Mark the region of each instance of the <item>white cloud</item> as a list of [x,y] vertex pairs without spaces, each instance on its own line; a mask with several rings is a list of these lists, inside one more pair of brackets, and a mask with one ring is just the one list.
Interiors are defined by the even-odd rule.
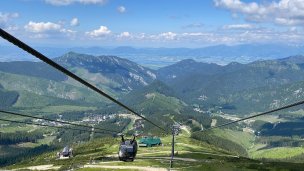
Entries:
[[86,32],[86,35],[90,35],[89,36],[94,38],[103,37],[110,34],[112,32],[105,26],[100,26],[99,29],[94,30],[92,31]]
[[62,29],[61,28],[60,33],[64,35],[63,36],[70,38],[68,39],[74,39],[72,40],[76,39],[77,34],[76,33],[78,32],[70,29]]
[[303,19],[301,18],[297,19],[285,18],[275,18],[275,23],[283,25],[287,25],[291,26],[298,25],[303,25],[304,23],[304,17]]
[[[136,33],[132,33],[132,39],[128,39],[134,42],[140,41],[139,42],[150,44],[149,43],[159,44],[166,43],[170,43],[169,46],[173,44],[183,44],[187,45],[191,44],[195,46],[213,45],[222,44],[232,45],[236,44],[259,43],[292,43],[290,44],[302,43],[304,40],[304,32],[298,31],[294,28],[284,30],[286,31],[271,29],[263,28],[252,26],[253,29],[248,29],[247,30],[248,26],[230,26],[230,28],[235,28],[226,30],[220,29],[216,31],[194,32],[185,32],[181,33],[167,32],[158,34]],[[238,31],[234,31],[236,27]],[[245,28],[243,29],[238,29],[239,28]],[[293,32],[289,31],[292,30]]]
[[125,31],[126,32],[112,33],[107,27],[103,26],[95,30],[87,32],[78,32],[61,27],[59,30],[55,31],[41,32],[30,32],[29,37],[37,39],[44,39],[49,41],[55,38],[58,40],[79,40],[76,42],[85,42],[90,44],[97,43],[109,43],[116,44],[125,43],[146,45],[169,46],[196,46],[194,47],[202,46],[206,46],[222,44],[231,45],[237,44],[258,43],[274,43],[302,44],[304,41],[304,34],[299,27],[289,27],[284,30],[280,29],[279,30],[262,28],[246,29],[238,29],[237,31],[233,29],[219,29],[215,31],[193,32],[180,32],[182,33],[168,32],[151,34],[145,33],[133,33]]
[[75,0],[73,0],[77,2],[78,1],[79,3],[88,4],[103,4],[107,2],[107,0]]
[[74,0],[45,0],[45,2],[49,4],[58,6],[69,5],[74,2],[72,1]]
[[298,28],[296,27],[290,27],[289,30],[291,32],[297,32],[298,30]]
[[64,28],[60,30],[60,32],[69,34],[73,34],[77,32],[75,31],[70,29],[66,29]]
[[164,38],[168,40],[174,40],[176,38],[177,34],[172,32],[167,32],[159,34],[160,39],[161,38]]
[[16,31],[20,28],[19,27],[14,25],[12,26],[8,26],[6,29],[9,31]]
[[78,18],[74,18],[70,21],[70,25],[73,26],[78,26],[80,24]]
[[263,11],[259,11],[260,9],[258,4],[254,2],[246,3],[244,3],[240,0],[214,0],[216,6],[219,7],[227,8],[227,9],[235,11],[235,12],[250,13],[254,14],[255,13],[259,13]]
[[26,25],[24,27],[25,29],[30,32],[39,33],[53,31],[60,31],[62,27],[61,26],[61,25],[55,23],[49,22],[35,22],[31,21]]
[[182,33],[181,35],[186,37],[189,36],[206,36],[211,34],[207,33],[197,32],[193,32],[191,33]]
[[63,6],[70,5],[75,3],[86,4],[98,4],[102,5],[106,3],[108,1],[106,0],[45,0],[46,3],[53,5],[59,6]]
[[268,22],[277,24],[282,25],[304,25],[304,0],[285,0],[273,1],[266,3],[267,1],[264,3],[248,2],[244,2],[240,0],[214,0],[215,6],[230,10],[234,14],[240,14],[244,15],[245,19],[249,21],[260,22]]
[[120,38],[127,38],[131,37],[131,34],[128,32],[123,32],[119,35],[117,36]]
[[234,24],[230,25],[225,25],[224,24],[223,29],[229,30],[230,29],[251,29],[255,28],[253,25],[249,24]]
[[119,6],[117,9],[118,12],[121,13],[125,13],[126,12],[126,8],[123,6]]
[[56,38],[65,38],[74,39],[76,35],[77,32],[73,30],[64,28],[64,25],[50,22],[36,22],[30,21],[29,23],[24,26],[24,29],[31,34],[27,35],[31,38],[38,39],[50,39],[55,37]]
[[19,14],[17,13],[4,13],[0,12],[0,25],[1,27],[5,27],[8,26],[8,22],[14,18],[20,17],[19,16]]

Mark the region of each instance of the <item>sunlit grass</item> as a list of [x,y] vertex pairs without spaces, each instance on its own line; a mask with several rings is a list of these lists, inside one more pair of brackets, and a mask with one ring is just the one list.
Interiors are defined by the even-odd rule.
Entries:
[[278,159],[282,159],[292,157],[299,155],[304,154],[304,147],[275,147],[277,148],[266,149],[254,151],[251,153],[251,157],[256,159],[261,158]]

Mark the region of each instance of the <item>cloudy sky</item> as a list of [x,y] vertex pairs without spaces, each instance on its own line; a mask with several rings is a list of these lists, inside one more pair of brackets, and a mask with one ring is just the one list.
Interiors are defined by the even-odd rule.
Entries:
[[[230,45],[248,43],[270,43],[303,44],[304,40],[304,0],[188,0],[0,0],[0,27],[13,34],[24,41],[36,46],[124,46],[147,47],[202,47],[211,45],[222,44]],[[1,39],[0,44],[5,43]]]

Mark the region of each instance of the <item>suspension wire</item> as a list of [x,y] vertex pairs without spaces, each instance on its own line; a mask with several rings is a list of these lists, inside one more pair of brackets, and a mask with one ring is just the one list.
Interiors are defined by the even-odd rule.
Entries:
[[[26,117],[36,119],[40,119],[48,121],[60,123],[70,125],[76,126],[89,128],[93,128],[92,126],[90,126],[82,124],[78,124],[65,121],[60,121],[52,119],[45,118],[43,117],[33,116],[25,114],[17,113],[8,111],[0,110],[1,113],[3,113],[11,115]],[[119,131],[111,130],[100,128],[95,128],[94,126],[94,129],[96,129],[102,131],[110,132],[115,133],[119,133]]]
[[166,130],[138,113],[121,102],[104,92],[100,89],[74,74],[62,66],[58,64],[39,52],[20,40],[13,36],[7,32],[0,28],[0,34],[3,39],[5,39],[15,45],[27,52],[31,54],[35,57],[41,60],[55,68],[65,74],[79,82],[88,87],[99,94],[107,98],[113,102],[124,108],[134,114],[148,122],[165,132],[166,132]]
[[239,122],[247,120],[253,118],[264,115],[279,111],[285,109],[293,107],[304,104],[304,100],[302,101],[301,101],[294,103],[278,108],[268,111],[258,114],[247,117],[240,119],[230,122],[225,123],[218,126],[215,126],[201,131],[207,131],[212,129],[219,128],[229,125]]
[[31,122],[31,123],[23,121],[18,121],[14,120],[4,119],[0,118],[0,121],[3,121],[15,123],[21,123],[31,125],[35,125],[39,126],[50,127],[62,129],[78,130],[79,131],[90,132],[90,133],[92,132],[104,134],[109,134],[111,133],[97,131],[93,130],[87,130],[75,128],[67,127],[61,126],[63,127],[51,125],[47,125],[36,123]]

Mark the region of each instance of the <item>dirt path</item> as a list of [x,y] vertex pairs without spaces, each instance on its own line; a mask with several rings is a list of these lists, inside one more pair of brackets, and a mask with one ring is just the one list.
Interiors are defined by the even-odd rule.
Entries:
[[211,126],[212,127],[216,126],[217,122],[217,119],[212,119]]
[[32,170],[57,170],[61,167],[59,166],[53,166],[53,164],[48,164],[50,165],[41,165],[28,167],[24,168],[16,169],[13,170],[21,170],[25,169]]
[[[224,157],[239,158],[239,156],[227,154],[214,153],[205,151],[187,151],[183,150],[181,151],[177,151],[180,153],[187,153],[202,154],[216,156]],[[159,155],[163,154],[164,155],[169,154],[172,152],[170,151],[155,151],[157,152],[145,153],[140,153],[136,155],[141,157],[147,155],[159,154]],[[105,157],[117,157],[117,154],[113,154],[112,155],[108,155]],[[155,157],[156,158],[160,158],[156,156]],[[150,156],[150,157],[154,157],[154,156]],[[183,159],[182,157],[181,159]]]
[[[192,162],[196,162],[197,160],[196,159],[186,158],[174,157],[174,160],[187,161]],[[141,157],[141,159],[171,159],[171,157]]]
[[[239,158],[239,156],[226,154],[219,154],[215,153],[203,152],[197,152],[187,151],[190,153],[203,154],[216,156],[225,157]],[[181,151],[184,152],[188,152],[186,151]]]
[[130,169],[134,170],[147,171],[167,171],[167,169],[165,168],[151,167],[135,166],[116,166],[100,165],[84,165],[84,168],[98,168],[113,169]]
[[189,129],[189,128],[186,127],[188,126],[181,126],[181,129],[185,131],[185,133],[186,131],[188,135],[189,134],[190,136],[191,133]]
[[[239,156],[227,154],[222,154],[209,152],[203,151],[187,151],[184,150],[180,151],[177,152],[181,153],[190,153],[203,154],[216,156],[225,157],[239,158]],[[172,152],[168,151],[158,151],[160,152],[147,153],[143,153],[136,155],[139,156],[153,154],[169,154]]]
[[132,119],[131,120],[128,125],[127,125],[123,131],[123,133],[127,133],[129,130],[133,129],[133,126],[136,121],[136,120],[140,119],[140,117],[132,115],[133,114],[120,114],[117,116],[121,117],[126,118]]
[[[180,143],[178,142],[174,144],[183,146],[187,147],[190,147],[196,149],[197,149],[201,148],[202,150],[202,147],[194,145],[187,144],[185,143]],[[177,146],[176,148],[178,148]]]

